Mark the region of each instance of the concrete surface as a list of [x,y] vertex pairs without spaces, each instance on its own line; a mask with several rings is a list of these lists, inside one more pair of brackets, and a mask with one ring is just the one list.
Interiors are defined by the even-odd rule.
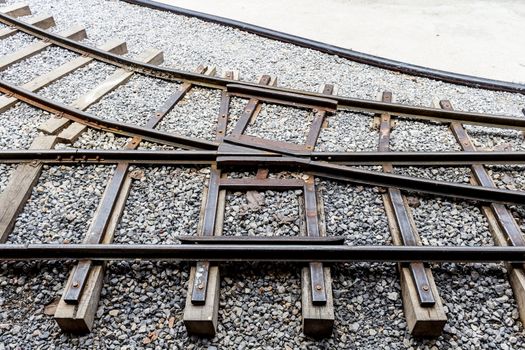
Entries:
[[484,1],[464,0],[460,2],[452,0],[430,1],[400,0],[269,0],[261,1],[225,0],[156,0],[169,4],[242,21],[379,56],[433,68],[506,81],[525,82],[525,1],[516,0]]

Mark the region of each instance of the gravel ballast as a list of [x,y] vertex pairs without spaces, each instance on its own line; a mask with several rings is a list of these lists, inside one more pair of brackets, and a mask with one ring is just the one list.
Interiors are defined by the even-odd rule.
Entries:
[[52,46],[40,53],[23,61],[10,66],[1,72],[1,79],[13,84],[20,85],[24,84],[41,75],[45,74],[63,64],[78,56],[78,55],[69,51],[56,47]]
[[[457,349],[520,349],[525,340],[514,297],[503,264],[433,265],[433,273],[449,319],[442,336],[427,341],[409,336],[402,306],[398,274],[394,264],[337,264],[332,268],[335,315],[334,336],[318,341],[302,335],[299,264],[222,264],[218,335],[210,339],[188,336],[182,320],[190,264],[159,262],[109,262],[93,331],[84,337],[63,334],[49,314],[49,305],[60,295],[72,263],[2,263],[0,267],[0,349],[33,348],[101,348],[274,349]],[[62,30],[76,23],[87,26],[88,42],[98,46],[115,37],[126,40],[130,58],[150,48],[164,50],[165,65],[191,71],[200,64],[218,66],[217,76],[225,70],[239,70],[241,80],[254,81],[261,74],[276,75],[280,86],[317,91],[322,82],[337,84],[341,95],[375,99],[382,90],[392,91],[397,102],[430,107],[435,99],[449,98],[455,109],[521,116],[525,95],[474,89],[395,73],[194,19],[134,6],[118,1],[89,0],[81,2],[28,0],[34,14],[53,14],[58,25],[53,31]],[[114,238],[117,243],[175,244],[174,235],[196,235],[202,196],[209,177],[209,168],[159,167],[133,167],[144,175],[133,180],[128,201]],[[114,167],[108,166],[46,167],[7,242],[81,242]],[[344,237],[346,244],[390,244],[391,238],[379,189],[316,179],[318,194],[324,203],[327,235]],[[223,235],[299,235],[304,228],[300,191],[264,191],[255,195],[242,192],[228,192]],[[487,222],[476,203],[410,193],[412,214],[424,245],[493,245]],[[179,85],[137,75],[87,110],[99,117],[142,125]],[[213,140],[221,92],[195,87],[161,123],[158,129]],[[379,135],[371,114],[340,111],[328,117],[315,150],[325,151],[376,151]],[[461,150],[449,129],[443,125],[399,119],[392,131],[391,151],[456,151]],[[312,113],[300,109],[266,105],[246,133],[275,140],[302,143],[308,131]],[[2,114],[1,149],[27,149],[38,132],[35,128],[51,116],[21,103]],[[68,104],[112,75],[116,68],[96,61],[41,90],[40,94]],[[1,78],[19,85],[77,56],[63,49],[51,48],[2,72]],[[515,130],[465,126],[479,150],[525,150],[523,135]],[[121,149],[128,138],[89,129],[72,145],[56,146],[101,149]],[[395,168],[399,174],[465,183],[470,179],[469,169],[421,168]],[[498,187],[525,190],[523,167],[489,167]],[[8,54],[35,40],[21,33],[1,41],[0,54]],[[233,98],[230,108],[230,132],[248,100]],[[0,190],[4,188],[15,166],[0,164]],[[525,208],[514,205],[513,212],[524,230]],[[140,148],[154,149],[169,148],[144,141]],[[301,177],[300,173],[278,173],[269,177]],[[252,172],[228,174],[232,177],[254,176]]]
[[93,62],[73,72],[72,73],[42,89],[39,94],[45,97],[49,98],[67,105],[72,103],[77,99],[100,84],[115,71],[115,67],[110,66],[99,62]]
[[[125,84],[120,86],[113,91],[106,95],[97,103],[89,107],[86,111],[100,118],[114,120],[121,122],[142,126],[149,120],[168,98],[172,94],[176,91],[179,85],[156,79],[135,75]],[[123,102],[116,108],[114,102],[115,100]]]
[[7,185],[10,176],[15,167],[12,165],[5,164],[1,164],[0,167],[0,192],[4,190]]
[[0,149],[27,149],[32,143],[34,139],[39,133],[36,127],[52,116],[48,113],[25,104],[17,103],[14,107],[7,110],[6,112],[2,113],[2,122],[0,126]]
[[10,54],[23,48],[31,44],[37,40],[28,35],[24,33],[18,32],[11,36],[7,38],[2,40],[2,44],[0,47],[0,53],[2,56]]
[[203,185],[210,169],[158,167],[139,168],[130,169],[133,173],[137,174],[137,179],[133,180],[126,208],[123,214],[115,236],[115,243],[154,244],[173,244],[178,242],[174,236],[196,235],[202,196]]
[[333,152],[368,151],[375,151],[378,147],[378,131],[373,126],[372,119],[369,114],[353,113],[344,111],[344,112],[339,111],[334,115],[327,118],[327,126],[321,130],[316,146],[316,151]]
[[302,191],[285,191],[281,192],[273,191],[263,191],[233,192],[228,192],[226,198],[225,214],[223,230],[223,235],[246,236],[298,236],[304,221],[301,217],[299,207],[299,197],[302,196]]
[[308,110],[293,108],[270,104],[262,103],[260,112],[252,123],[248,125],[244,134],[272,140],[281,141],[302,145],[305,143],[307,134],[311,123],[313,119],[313,113]]
[[45,166],[37,184],[33,189],[31,196],[17,220],[13,232],[9,235],[8,242],[21,244],[32,243],[82,243],[83,237],[87,234],[89,225],[93,216],[103,192],[110,173],[112,173],[113,166],[83,166],[79,167],[63,166]]
[[215,130],[221,97],[221,92],[217,90],[213,90],[194,87],[183,98],[164,118],[159,125],[157,129],[186,136],[210,140],[215,140]]

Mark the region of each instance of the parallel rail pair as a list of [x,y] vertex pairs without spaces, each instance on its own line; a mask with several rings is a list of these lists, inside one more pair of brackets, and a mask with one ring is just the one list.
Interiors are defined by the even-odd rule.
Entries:
[[[190,332],[211,335],[217,328],[219,267],[213,262],[232,261],[292,261],[310,263],[302,271],[303,322],[305,333],[319,336],[331,334],[334,318],[330,269],[322,263],[365,261],[399,262],[405,311],[410,331],[415,335],[438,335],[447,320],[428,263],[448,261],[463,262],[507,261],[517,301],[524,299],[525,287],[522,264],[525,260],[523,234],[505,204],[525,204],[525,192],[497,189],[482,165],[489,164],[524,164],[525,152],[477,152],[461,124],[474,124],[494,127],[524,129],[524,118],[454,111],[448,101],[442,101],[440,108],[417,107],[393,103],[391,93],[384,92],[380,101],[362,100],[335,95],[335,86],[324,85],[318,93],[276,87],[271,76],[262,76],[258,83],[240,82],[234,72],[226,72],[224,77],[215,77],[215,69],[200,66],[194,73],[159,66],[159,52],[151,52],[137,60],[122,58],[122,45],[110,42],[101,50],[79,43],[81,30],[72,30],[71,39],[51,33],[13,17],[25,12],[19,9],[0,14],[0,22],[10,26],[12,32],[20,31],[42,39],[45,45],[53,44],[83,55],[82,61],[20,87],[0,81],[0,109],[4,110],[21,101],[57,115],[39,128],[52,136],[40,136],[29,150],[0,151],[0,163],[20,163],[8,188],[0,196],[0,239],[5,242],[41,171],[43,164],[117,164],[83,244],[50,245],[0,245],[0,260],[68,259],[81,260],[70,276],[55,316],[61,327],[69,331],[86,331],[91,329],[104,275],[102,260],[154,259],[199,261],[191,273],[184,320]],[[129,168],[131,164],[150,165],[184,165],[211,164],[211,175],[204,202],[198,233],[201,238],[181,239],[184,245],[116,245],[111,242],[131,184]],[[326,235],[321,202],[315,187],[315,177],[386,188],[383,197],[395,246],[353,246],[335,245]],[[305,238],[261,239],[236,239],[220,238],[227,190],[248,191],[268,189],[279,190],[299,189],[303,191]],[[498,247],[420,247],[419,236],[403,193],[399,189],[449,197],[480,201]],[[111,90],[124,83],[134,72],[183,84],[148,121],[144,127],[98,118],[84,111]],[[160,131],[153,129],[195,85],[221,90],[221,101],[214,142]],[[379,121],[379,152],[316,152],[315,147],[326,116],[340,110],[373,112]],[[464,152],[389,152],[392,115],[448,123]],[[300,145],[257,138],[245,134],[246,128],[257,116],[264,103],[280,104],[291,107],[311,109],[314,116],[305,144]],[[121,68],[102,86],[69,106],[42,97],[33,92],[92,60],[98,60]],[[131,137],[123,151],[83,150],[52,150],[57,141],[73,142],[88,127]],[[474,185],[467,185],[392,174],[393,166],[437,166],[471,166]],[[247,98],[248,102],[231,135],[226,135],[231,97]],[[270,169],[298,170],[305,173],[304,179],[268,179]],[[184,148],[176,151],[148,151],[136,150],[143,140]],[[37,53],[42,44],[35,49],[0,58],[1,69]],[[257,169],[256,178],[232,179],[227,177],[229,170]],[[350,165],[382,165],[383,172],[356,169]],[[525,319],[524,304],[519,301],[521,317]],[[26,180],[14,185],[21,175]]]

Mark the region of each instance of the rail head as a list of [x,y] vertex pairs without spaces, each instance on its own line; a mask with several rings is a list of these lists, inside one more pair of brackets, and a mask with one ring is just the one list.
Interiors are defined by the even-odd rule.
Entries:
[[317,261],[330,263],[341,262],[349,263],[362,262],[400,262],[404,263],[417,262],[444,262],[479,263],[504,262],[521,263],[525,262],[525,246],[507,246],[453,247],[419,246],[383,246],[313,245],[253,244],[248,247],[244,244],[219,244],[215,245],[189,244],[154,245],[132,244],[0,244],[0,260],[6,261],[19,260],[110,260],[133,260],[138,259],[151,260],[198,261],[211,261],[226,262],[230,261],[305,262]]

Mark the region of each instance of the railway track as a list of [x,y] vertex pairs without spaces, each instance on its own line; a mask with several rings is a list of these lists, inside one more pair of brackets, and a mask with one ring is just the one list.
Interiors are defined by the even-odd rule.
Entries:
[[[318,93],[278,87],[274,76],[262,75],[257,82],[241,81],[236,71],[225,71],[217,77],[215,67],[199,66],[191,73],[160,65],[164,59],[161,51],[149,50],[133,59],[125,57],[126,43],[114,39],[97,48],[81,43],[87,35],[83,28],[76,27],[57,34],[48,30],[54,22],[51,16],[40,16],[28,22],[18,18],[31,13],[27,5],[15,5],[1,9],[0,22],[6,25],[0,32],[3,39],[20,32],[38,39],[30,45],[0,58],[0,71],[25,61],[52,45],[77,53],[77,57],[21,85],[0,81],[0,112],[6,112],[20,101],[50,114],[49,120],[37,126],[40,132],[28,150],[0,150],[0,163],[17,165],[0,197],[0,260],[75,260],[53,316],[64,332],[84,333],[92,330],[104,281],[105,260],[174,260],[192,262],[183,319],[189,333],[206,336],[215,336],[218,326],[221,263],[235,261],[276,261],[301,263],[301,308],[304,333],[315,337],[331,336],[336,319],[330,263],[397,262],[407,329],[413,336],[436,337],[442,333],[448,317],[431,269],[435,262],[505,262],[521,320],[525,322],[525,243],[521,229],[509,208],[525,204],[525,191],[498,188],[489,174],[486,165],[517,165],[525,163],[525,151],[478,151],[464,125],[524,130],[525,118],[454,110],[449,100],[443,100],[433,108],[394,103],[392,92],[385,91],[377,101],[338,96],[335,84],[322,84]],[[113,241],[133,183],[142,177],[136,166],[208,167],[209,175],[203,191],[198,229],[187,236],[173,236],[173,244],[117,244]],[[110,167],[107,184],[94,215],[81,244],[12,244],[8,239],[45,166],[85,166],[90,165]],[[348,245],[341,239],[327,234],[323,197],[319,192],[319,183],[326,180],[374,187],[381,195],[393,245]],[[435,196],[476,202],[485,216],[492,234],[495,247],[433,247],[422,244],[408,198],[414,196]],[[223,235],[229,193],[242,193],[257,207],[258,191],[297,192],[300,198],[301,229],[297,236],[247,237],[242,238]],[[99,117],[86,110],[126,83],[136,74],[174,83],[178,86],[141,125]],[[378,131],[378,150],[365,152],[332,152],[316,150],[319,138],[329,118],[340,111],[367,112]],[[159,130],[163,119],[198,87],[215,91],[220,95],[212,140]],[[457,141],[458,152],[404,152],[391,150],[391,133],[397,120],[429,121],[447,126]],[[38,91],[94,61],[98,61],[118,68],[113,74],[69,105],[40,95]],[[299,142],[276,140],[248,132],[271,104],[310,115],[304,139]],[[396,173],[400,167],[469,167],[471,174],[471,184],[429,179]],[[116,150],[70,148],[89,129],[125,137],[123,148]],[[238,118],[234,120],[230,109],[234,99],[244,101]],[[140,149],[147,143],[153,143],[169,149]]]

